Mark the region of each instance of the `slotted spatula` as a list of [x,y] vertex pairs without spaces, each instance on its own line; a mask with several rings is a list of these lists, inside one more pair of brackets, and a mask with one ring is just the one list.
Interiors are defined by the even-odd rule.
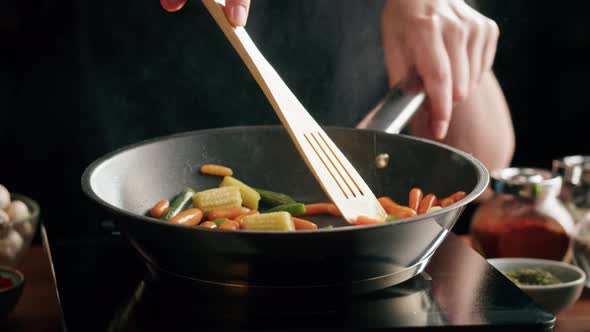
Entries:
[[347,221],[352,223],[362,216],[378,220],[383,220],[388,216],[371,190],[353,166],[312,117],[306,110],[257,48],[243,27],[233,27],[226,18],[223,10],[224,0],[201,0],[240,56],[268,99],[283,125],[287,130],[296,147],[325,192],[341,212],[343,216]]

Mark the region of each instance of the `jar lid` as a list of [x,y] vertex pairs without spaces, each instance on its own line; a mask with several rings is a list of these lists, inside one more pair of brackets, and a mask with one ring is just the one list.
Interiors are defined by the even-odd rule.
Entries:
[[536,200],[548,196],[557,196],[561,189],[562,180],[560,176],[552,174],[549,170],[533,168],[506,168],[491,172],[491,181],[492,189],[497,193],[509,194]]
[[569,156],[559,159],[553,161],[553,172],[557,175],[562,176],[564,181],[576,186],[585,184],[590,186],[590,156],[576,155],[572,156]]

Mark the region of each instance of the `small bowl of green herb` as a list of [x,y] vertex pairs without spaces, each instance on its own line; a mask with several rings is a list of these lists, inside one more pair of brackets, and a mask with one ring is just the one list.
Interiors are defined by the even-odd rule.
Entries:
[[494,258],[487,261],[502,273],[520,288],[536,302],[552,313],[556,314],[564,310],[576,302],[579,298],[583,290],[586,278],[585,272],[576,266],[562,262],[542,259],[522,258]]

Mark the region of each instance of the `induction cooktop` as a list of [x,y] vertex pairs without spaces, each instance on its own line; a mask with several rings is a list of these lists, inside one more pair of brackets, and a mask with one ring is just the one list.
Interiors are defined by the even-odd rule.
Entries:
[[254,294],[227,295],[218,292],[212,293],[187,281],[157,277],[146,267],[130,245],[123,238],[116,236],[94,236],[56,237],[43,228],[44,241],[50,252],[64,325],[68,331],[167,331],[240,330],[361,330],[372,328],[391,330],[427,330],[440,331],[453,330],[476,331],[505,330],[524,331],[552,331],[556,318],[534,302],[455,235],[450,234],[434,255],[425,272],[399,285],[371,293],[359,295],[329,294],[291,294],[287,296],[281,293],[260,295]]

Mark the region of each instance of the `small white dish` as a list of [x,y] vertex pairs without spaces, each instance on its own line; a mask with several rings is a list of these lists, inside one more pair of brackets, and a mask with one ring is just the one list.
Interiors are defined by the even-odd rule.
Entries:
[[540,259],[524,258],[495,258],[486,260],[498,270],[503,273],[511,272],[523,269],[540,269],[548,272],[556,276],[561,282],[557,284],[549,285],[516,285],[521,289],[536,302],[555,315],[574,304],[579,298],[584,288],[585,282],[587,277],[584,271],[576,266],[558,261]]

